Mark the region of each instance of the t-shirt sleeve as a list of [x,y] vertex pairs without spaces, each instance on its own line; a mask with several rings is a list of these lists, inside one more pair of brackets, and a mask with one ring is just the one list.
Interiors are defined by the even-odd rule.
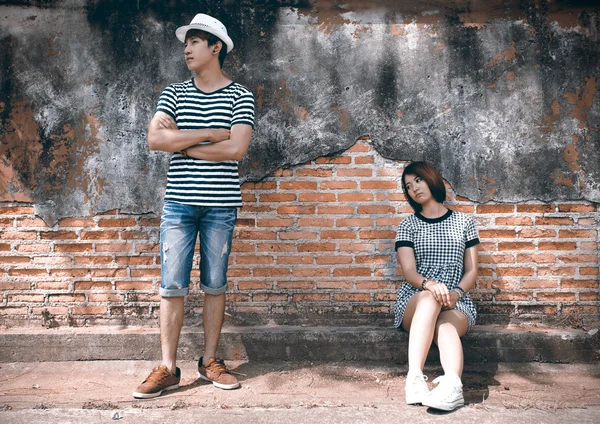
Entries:
[[465,229],[465,247],[468,248],[472,247],[480,243],[477,230],[475,226],[474,220],[472,216],[468,215],[467,217]]
[[245,124],[254,127],[255,113],[255,104],[254,97],[251,91],[245,88],[244,88],[234,101],[231,126],[238,124]]
[[410,247],[414,249],[414,231],[408,219],[404,219],[400,224],[397,229],[395,245],[395,250],[401,247]]
[[159,99],[157,106],[157,110],[168,114],[174,119],[176,119],[176,106],[177,98],[175,90],[172,86],[167,86],[163,91]]

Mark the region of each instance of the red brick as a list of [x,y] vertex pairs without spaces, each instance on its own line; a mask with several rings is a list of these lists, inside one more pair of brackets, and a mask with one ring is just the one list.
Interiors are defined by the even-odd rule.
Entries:
[[85,295],[81,294],[51,294],[48,301],[51,303],[55,303],[56,302],[60,303],[73,302],[84,302],[85,300]]
[[282,242],[277,243],[260,243],[256,244],[258,252],[295,252],[296,248],[295,244],[288,243]]
[[577,225],[582,226],[592,226],[596,225],[597,221],[596,219],[592,218],[581,218],[577,219]]
[[373,172],[371,168],[341,168],[336,170],[336,175],[339,177],[371,177]]
[[393,167],[395,168],[381,168],[377,169],[377,176],[388,177],[401,177],[402,174],[404,169],[403,168],[399,168]]
[[65,256],[35,256],[32,261],[35,264],[44,264],[57,265],[72,264],[72,258]]
[[105,230],[100,231],[81,231],[81,240],[119,240],[119,232],[114,230],[107,231]]
[[336,200],[335,194],[331,193],[300,193],[297,199],[301,202],[335,202]]
[[537,279],[527,280],[523,279],[520,283],[521,289],[528,289],[551,288],[558,288],[558,280],[545,280]]
[[140,218],[139,221],[139,225],[143,227],[147,226],[154,227],[158,227],[160,224],[160,218]]
[[98,227],[132,227],[137,225],[135,218],[103,218],[98,220]]
[[547,305],[519,305],[518,308],[519,314],[525,314],[530,315],[534,314],[545,315],[554,315],[557,313],[557,309],[555,306]]
[[455,211],[466,213],[469,214],[474,214],[475,212],[475,206],[473,205],[452,205],[448,208]]
[[77,269],[51,269],[49,274],[53,277],[82,277],[88,275],[89,270],[86,268],[81,268]]
[[290,193],[274,193],[272,194],[260,194],[260,202],[291,202],[296,201],[296,194]]
[[297,294],[293,294],[292,299],[293,302],[312,301],[329,301],[330,299],[330,295],[326,293],[299,293]]
[[545,230],[536,229],[532,230],[521,230],[517,233],[519,238],[546,238],[555,237],[556,235],[556,231],[554,230],[549,230],[551,229]]
[[539,301],[575,301],[576,297],[574,293],[551,292],[545,293],[537,293],[535,298]]
[[592,279],[579,280],[573,279],[562,279],[560,284],[562,288],[599,288],[599,281]]
[[507,217],[509,218],[501,217],[503,218],[497,217],[499,218],[495,218],[495,224],[503,226],[530,226],[533,224],[533,220],[529,217]]
[[322,231],[321,234],[321,239],[356,239],[357,234],[353,231],[337,230],[331,230],[327,231]]
[[321,157],[314,160],[315,164],[350,164],[351,162],[351,158],[349,157]]
[[373,227],[373,220],[369,218],[341,218],[336,220],[336,227]]
[[282,282],[277,282],[277,288],[282,289],[313,289],[315,283],[311,281],[280,281]]
[[370,302],[371,298],[370,294],[366,293],[339,293],[334,295],[334,301],[341,302]]
[[333,227],[334,223],[334,219],[314,218],[300,218],[302,219],[298,219],[298,227]]
[[293,277],[329,277],[331,273],[329,268],[314,268],[302,267],[293,268],[292,273]]
[[10,303],[27,302],[35,303],[33,302],[40,303],[44,302],[45,296],[44,294],[9,294],[8,299],[9,304]]
[[96,252],[114,252],[127,253],[132,250],[132,244],[126,243],[96,243]]
[[352,309],[354,314],[389,314],[390,312],[390,307],[388,306],[364,306],[360,305],[362,306],[354,306]]
[[[27,232],[23,231],[4,231],[0,233],[0,239],[7,240],[37,240],[37,231],[31,231]],[[75,237],[76,239],[76,234]]]
[[359,186],[358,185],[355,181],[325,181],[320,184],[320,189],[325,190],[336,190],[355,189]]
[[257,222],[257,226],[260,227],[288,227],[293,225],[294,221],[293,219],[258,219]]
[[79,228],[84,227],[95,227],[96,225],[95,221],[90,218],[64,218],[59,221],[59,227],[77,227]]
[[358,213],[361,215],[366,215],[387,214],[391,214],[395,212],[395,208],[392,206],[359,206],[358,209]]
[[53,307],[49,306],[47,307],[36,307],[32,308],[32,311],[33,315],[44,315],[49,313],[53,316],[67,315],[68,311],[68,307]]
[[338,198],[339,202],[369,202],[373,201],[373,194],[367,193],[340,193],[339,195],[338,193]]
[[69,288],[69,283],[66,281],[48,281],[50,282],[45,281],[35,282],[35,286],[37,290],[68,290]]
[[83,253],[92,251],[93,247],[92,243],[84,243],[62,244],[54,243],[54,252],[61,253],[68,253],[79,252]]
[[316,209],[316,205],[309,205],[307,206],[279,206],[277,209],[277,213],[283,215],[287,214],[298,215],[310,215],[315,214]]
[[580,301],[596,301],[600,300],[600,293],[596,292],[581,292],[580,291],[579,296]]
[[486,239],[493,238],[491,239],[500,238],[515,238],[516,236],[515,230],[480,230],[479,235],[481,239]]
[[132,269],[130,272],[132,278],[143,277],[158,277],[162,274],[160,269]]
[[28,263],[32,262],[30,257],[22,256],[0,256],[0,264],[5,264],[3,265],[12,264],[21,264]]
[[348,264],[352,263],[353,260],[352,256],[317,256],[316,259],[316,263],[319,265],[342,264]]
[[288,294],[279,294],[257,293],[253,293],[252,298],[253,302],[287,302],[288,298]]
[[499,293],[494,296],[496,301],[526,301],[531,299],[531,295],[529,293],[513,292],[501,292],[503,293]]
[[153,283],[150,281],[117,281],[115,284],[116,290],[139,291],[148,291],[153,290]]
[[358,165],[371,164],[375,163],[374,162],[374,157],[372,156],[356,156],[358,157],[354,157],[354,163]]
[[593,205],[585,204],[559,204],[557,209],[561,212],[576,212],[580,213],[591,212],[595,212],[597,208]]
[[396,234],[395,231],[389,230],[364,230],[359,232],[359,237],[362,239],[394,239]]
[[304,256],[294,255],[292,256],[279,256],[276,258],[277,264],[282,264],[280,265],[289,264],[313,264],[314,260],[313,256]]
[[286,267],[287,268],[253,268],[252,272],[253,276],[258,277],[286,277],[290,275],[290,269]]
[[113,262],[113,258],[110,256],[77,256],[74,258],[75,264],[82,265],[80,264],[90,265],[94,265],[109,264]]
[[48,244],[22,244],[17,246],[16,250],[19,252],[25,252],[44,253],[48,253],[50,250],[50,245]]
[[17,227],[48,227],[48,225],[42,219],[38,218],[21,218],[17,220]]
[[121,234],[121,238],[125,240],[150,240],[158,236],[158,234],[154,236],[150,233],[145,231],[122,231]]
[[597,238],[598,234],[599,233],[595,230],[560,230],[559,233],[559,237],[562,238]]
[[597,262],[598,260],[598,256],[596,255],[592,255],[576,254],[574,255],[563,255],[559,256],[559,260],[563,262],[568,264],[575,263],[590,263]]
[[535,220],[535,224],[538,225],[571,225],[573,224],[573,220],[572,218],[564,217],[536,217]]
[[273,285],[273,282],[263,281],[239,281],[237,285],[239,290],[249,290],[272,289]]
[[43,269],[11,269],[8,271],[10,276],[23,277],[28,277],[26,276],[33,277],[48,276],[48,274],[47,270]]
[[595,242],[582,242],[584,241],[580,242],[580,249],[581,251],[585,251],[590,250],[590,251],[597,250],[598,246],[599,245]]
[[0,306],[0,315],[8,316],[23,315],[27,315],[27,307],[8,307]]
[[580,275],[598,275],[598,267],[581,267],[579,270]]
[[298,252],[310,252],[335,251],[335,244],[331,243],[304,243],[298,245]]
[[11,249],[11,245],[9,244],[0,244],[0,252],[9,252]]
[[328,178],[333,176],[333,171],[329,169],[326,169],[323,168],[319,169],[296,169],[295,173],[297,177],[319,177]]
[[237,255],[235,258],[236,263],[241,264],[274,264],[274,257],[265,255]]
[[380,255],[376,256],[355,256],[355,260],[357,264],[384,264],[388,263],[391,259],[388,255]]
[[0,207],[0,215],[25,215],[30,214],[28,215],[34,214],[34,207],[30,206],[3,206],[5,207]]
[[257,196],[254,194],[246,193],[242,193],[242,202],[245,203],[253,203],[257,201]]
[[238,236],[239,239],[248,240],[277,240],[277,233],[272,231],[258,230],[240,230]]
[[153,243],[147,244],[141,243],[137,243],[135,249],[137,253],[148,253],[152,252],[155,253],[159,253],[159,243]]
[[317,213],[321,215],[349,215],[354,213],[354,206],[335,206],[317,205]]
[[535,263],[555,263],[557,259],[555,255],[547,254],[517,254],[517,262],[522,263],[532,262]]
[[527,242],[501,242],[499,243],[498,244],[498,250],[501,251],[524,250],[535,250],[535,247],[533,243]]
[[561,250],[576,250],[576,242],[539,242],[538,247],[540,251],[548,250],[552,250],[556,251]]
[[265,181],[261,182],[248,182],[244,183],[241,187],[243,191],[256,190],[274,190],[278,187],[277,186],[275,181]]
[[123,296],[115,293],[89,293],[88,296],[88,300],[91,302],[123,302],[124,300]]
[[370,243],[350,243],[346,244],[340,244],[339,247],[340,252],[344,251],[345,252],[374,252],[375,250],[375,245]]
[[588,315],[597,316],[599,312],[599,306],[563,306],[562,311],[562,315],[568,315],[572,314],[576,316],[579,315]]
[[48,240],[72,240],[78,238],[76,232],[72,231],[44,231],[40,233],[40,238]]
[[282,190],[313,190],[311,191],[317,190],[317,183],[313,181],[280,181],[279,184],[279,189]]
[[255,248],[253,244],[240,243],[232,242],[231,251],[232,252],[240,253],[247,252],[254,252]]
[[514,263],[515,259],[513,255],[495,255],[483,254],[479,254],[478,259],[479,257],[479,263]]
[[105,277],[120,278],[127,277],[127,269],[109,268],[111,269],[93,269],[91,272],[91,277],[95,278],[99,277],[102,277],[107,278]]
[[557,206],[553,204],[522,204],[517,206],[517,213],[550,213],[555,212]]
[[113,209],[103,212],[96,214],[98,215],[118,215],[119,213],[119,209]]
[[496,270],[496,275],[501,276],[533,276],[535,271],[531,268],[523,267],[517,267],[505,268],[498,267]]
[[154,256],[132,256],[134,257],[126,256],[116,256],[116,263],[119,265],[154,265]]
[[112,290],[112,284],[107,281],[78,281],[74,283],[74,290]]
[[371,276],[371,268],[350,268],[346,267],[344,268],[338,268],[334,269],[334,274],[333,272],[334,277],[348,277]]
[[398,181],[375,180],[377,181],[360,181],[360,188],[363,190],[376,190],[380,189],[387,190],[394,190],[398,189]]
[[371,146],[370,145],[363,142],[357,141],[355,144],[346,150],[346,153],[361,152],[368,152],[372,150]]
[[514,205],[498,204],[491,205],[477,205],[477,214],[493,214],[510,213],[514,213]]
[[314,232],[304,231],[289,231],[287,232],[283,232],[279,233],[279,236],[281,240],[301,240],[316,239],[318,236],[318,234]]
[[394,217],[391,218],[381,218],[377,219],[376,224],[379,227],[389,226],[396,227],[399,225],[401,219]]
[[571,267],[538,267],[537,272],[538,276],[575,276],[575,268]]
[[89,306],[74,306],[72,309],[72,314],[77,315],[99,315],[106,314],[107,312],[107,307],[105,306],[91,306],[87,305]]

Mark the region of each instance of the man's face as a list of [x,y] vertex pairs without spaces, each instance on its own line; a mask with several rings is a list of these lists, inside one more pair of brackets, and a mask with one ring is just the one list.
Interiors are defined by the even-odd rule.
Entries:
[[195,36],[186,38],[184,52],[184,56],[186,64],[189,70],[193,71],[197,71],[203,68],[210,60],[214,60],[215,55],[213,55],[212,51],[216,46],[209,47],[207,41]]

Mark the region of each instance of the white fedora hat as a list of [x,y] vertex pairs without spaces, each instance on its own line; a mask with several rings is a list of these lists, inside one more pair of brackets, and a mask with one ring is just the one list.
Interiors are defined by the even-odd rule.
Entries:
[[227,45],[227,54],[232,50],[234,46],[233,42],[227,33],[225,26],[218,20],[206,14],[197,14],[193,19],[189,25],[184,26],[177,28],[176,33],[177,38],[182,42],[185,42],[185,37],[188,30],[193,29],[201,30],[212,34],[219,38]]

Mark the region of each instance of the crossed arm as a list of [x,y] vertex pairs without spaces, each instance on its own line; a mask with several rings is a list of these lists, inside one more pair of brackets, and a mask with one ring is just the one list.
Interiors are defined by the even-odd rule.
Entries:
[[[398,247],[398,258],[405,280],[414,287],[421,289],[421,282],[425,278],[416,271],[416,264],[413,247]],[[475,286],[478,269],[478,259],[477,246],[473,246],[466,249],[464,255],[464,272],[459,285],[466,293]],[[449,291],[445,284],[428,279],[424,287],[431,292],[439,303],[443,305],[443,309],[453,309],[458,299],[458,294]]]
[[[148,143],[151,150],[159,150],[167,152],[175,152],[180,151],[184,154],[192,157],[212,161],[241,160],[247,152],[252,133],[251,125],[239,124],[232,126],[231,130],[223,129],[204,129],[184,131],[178,129],[172,117],[163,112],[157,112],[150,123],[148,133]],[[208,140],[211,144],[197,144]]]

